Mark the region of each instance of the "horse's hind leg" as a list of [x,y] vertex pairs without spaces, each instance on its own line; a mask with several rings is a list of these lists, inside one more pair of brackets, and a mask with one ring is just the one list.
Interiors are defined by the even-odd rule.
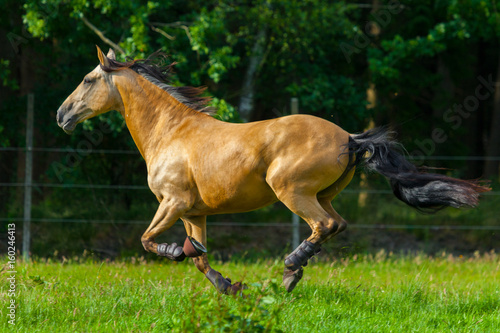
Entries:
[[[210,267],[207,255],[208,254],[204,253],[200,256],[194,257],[193,261],[198,270],[203,273],[220,293],[229,294],[235,294],[242,289],[241,283],[237,282],[235,284],[231,284],[231,280],[225,278],[218,272]],[[206,216],[201,216],[191,217],[181,217],[184,222],[187,234],[205,246],[207,246],[206,233]]]
[[[315,195],[305,196],[298,195],[297,193],[291,193],[285,197],[280,199],[290,210],[304,219],[312,229],[312,235],[305,240],[291,253],[285,259],[285,267],[283,277],[283,281],[287,290],[291,292],[303,276],[303,267],[307,265],[309,259],[320,251],[321,244],[334,235],[342,231],[346,228],[346,222],[336,213],[331,215],[323,206],[318,200]],[[332,207],[332,213],[334,212]]]
[[346,229],[347,223],[335,210],[332,206],[331,202],[350,182],[352,180],[355,170],[351,169],[347,174],[329,187],[317,194],[318,201],[324,211],[325,211],[338,222],[340,227],[336,230],[332,230],[322,241],[323,243],[344,230]]

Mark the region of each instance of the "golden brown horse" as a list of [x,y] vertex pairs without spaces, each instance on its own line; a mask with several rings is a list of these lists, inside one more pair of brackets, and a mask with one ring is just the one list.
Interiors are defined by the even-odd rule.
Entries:
[[[78,123],[107,111],[117,110],[121,113],[132,136],[147,165],[149,187],[159,200],[159,209],[141,239],[145,250],[176,260],[182,260],[186,255],[192,257],[197,268],[209,279],[220,293],[235,293],[242,285],[232,283],[210,267],[204,247],[206,243],[206,215],[250,211],[280,201],[306,221],[313,233],[286,258],[283,279],[286,289],[290,292],[302,277],[303,269],[309,259],[320,250],[320,245],[346,228],[346,222],[332,207],[331,200],[351,182],[357,164],[362,163],[389,178],[394,194],[404,202],[419,209],[430,208],[476,206],[479,193],[490,190],[474,182],[459,180],[436,174],[421,173],[398,152],[397,146],[382,129],[353,136],[331,122],[309,115],[294,115],[271,120],[243,124],[225,123],[207,115],[206,99],[198,96],[203,90],[190,87],[174,87],[167,84],[168,67],[162,67],[147,60],[139,60],[122,63],[117,61],[111,49],[106,57],[98,47],[99,65],[85,77],[83,81],[61,106],[57,113],[57,123],[70,134]],[[188,237],[184,247],[175,244],[157,244],[154,238],[171,227],[179,219],[183,220]]]

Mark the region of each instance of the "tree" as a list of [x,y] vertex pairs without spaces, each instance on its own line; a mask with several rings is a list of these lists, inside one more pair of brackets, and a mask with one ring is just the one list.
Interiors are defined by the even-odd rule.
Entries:
[[[483,155],[498,156],[500,152],[500,141],[495,126],[500,126],[500,107],[495,106],[490,110],[487,99],[478,100],[474,96],[476,87],[482,83],[478,78],[491,77],[491,55],[484,48],[493,49],[498,43],[498,14],[496,10],[497,2],[459,1],[457,2],[430,2],[408,3],[408,9],[395,16],[386,29],[383,40],[377,45],[369,47],[368,54],[370,70],[379,90],[386,100],[381,107],[390,107],[386,115],[400,123],[417,115],[417,119],[410,121],[422,124],[415,126],[429,133],[427,138],[415,139],[412,147],[417,156],[422,158],[436,153],[462,155]],[[484,170],[485,176],[498,175],[498,161],[491,160],[485,163]],[[480,164],[476,162],[469,162],[469,177],[478,177],[481,173]],[[417,121],[421,116],[430,117],[432,123]],[[433,136],[433,131],[443,132],[437,140]],[[406,25],[394,24],[396,20],[406,21]],[[484,144],[484,133],[488,133],[488,144]],[[441,144],[449,138],[452,138],[443,149]],[[500,96],[500,92],[495,92],[495,96]]]

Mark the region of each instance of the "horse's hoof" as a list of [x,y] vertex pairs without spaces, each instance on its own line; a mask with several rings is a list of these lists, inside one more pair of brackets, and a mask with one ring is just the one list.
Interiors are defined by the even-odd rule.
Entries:
[[248,289],[247,285],[244,284],[240,282],[236,282],[227,290],[228,292],[226,293],[233,295],[242,295],[242,290]]
[[303,269],[302,267],[294,271],[290,270],[286,268],[284,269],[283,278],[283,282],[287,291],[290,292],[293,290],[302,277],[303,275]]

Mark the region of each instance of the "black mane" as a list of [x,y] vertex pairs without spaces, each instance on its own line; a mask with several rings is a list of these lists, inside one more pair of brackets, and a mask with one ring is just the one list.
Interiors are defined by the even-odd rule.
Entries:
[[205,91],[205,87],[180,86],[178,87],[170,85],[170,77],[173,70],[173,66],[177,63],[166,64],[167,56],[162,52],[155,52],[146,59],[132,60],[125,62],[120,62],[108,58],[109,62],[109,66],[100,65],[101,69],[107,72],[111,72],[128,68],[134,71],[145,78],[149,81],[167,92],[173,97],[183,104],[199,112],[210,114],[214,113],[214,109],[206,105],[211,101],[210,97],[199,96]]

